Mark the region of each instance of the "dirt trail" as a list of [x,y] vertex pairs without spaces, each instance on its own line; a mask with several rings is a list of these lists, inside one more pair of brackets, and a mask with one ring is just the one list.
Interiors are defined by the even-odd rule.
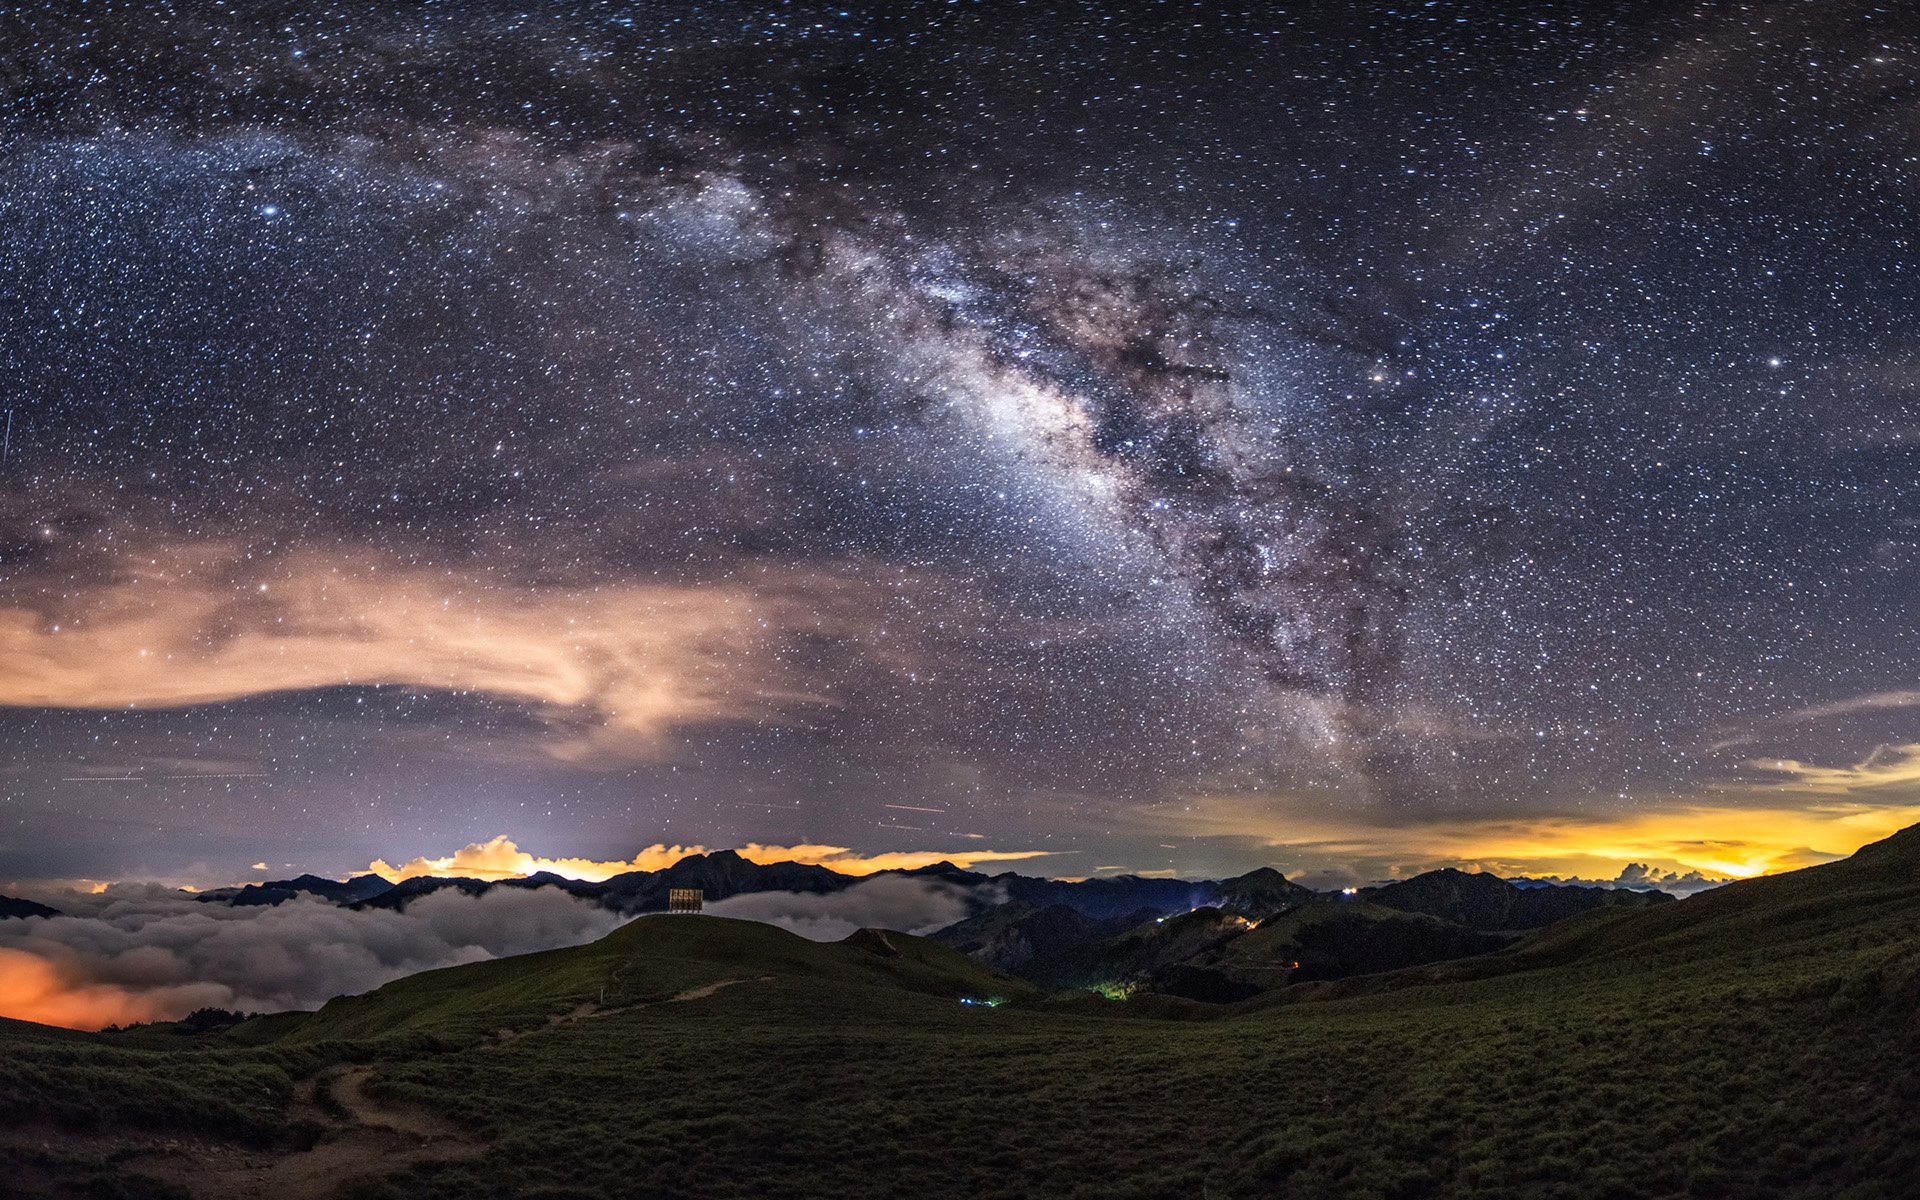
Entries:
[[[309,1149],[297,1151],[245,1148],[228,1143],[153,1139],[127,1156],[128,1143],[121,1141],[123,1164],[138,1173],[177,1184],[198,1200],[335,1200],[350,1184],[422,1165],[462,1160],[480,1155],[483,1145],[453,1121],[425,1107],[383,1099],[368,1089],[379,1069],[372,1065],[336,1066],[298,1083],[287,1117],[288,1128],[312,1128],[318,1139]],[[699,1001],[738,984],[768,980],[774,976],[726,978],[682,991],[668,999],[611,1007],[587,1002],[530,1029],[498,1031],[482,1048],[499,1048],[539,1030],[638,1011],[658,1005]]]
[[181,1185],[198,1200],[332,1200],[350,1183],[419,1165],[463,1159],[479,1154],[482,1147],[452,1122],[425,1108],[378,1099],[366,1090],[376,1071],[369,1065],[330,1070],[300,1083],[287,1117],[290,1127],[308,1123],[319,1127],[320,1140],[308,1150],[293,1152],[247,1149],[221,1145],[181,1146],[171,1153],[141,1156],[130,1164],[142,1173]]
[[496,1031],[489,1046],[496,1047],[506,1045],[542,1028],[573,1024],[578,1022],[609,1017],[642,1010],[661,1004],[685,1002],[708,998],[724,988],[743,983],[770,980],[773,976],[727,978],[683,991],[667,999],[608,1008],[592,1002],[583,1003],[566,1013],[549,1016],[546,1025],[517,1030],[503,1029]]
[[327,1094],[349,1120],[366,1127],[406,1135],[424,1142],[467,1142],[471,1139],[457,1124],[426,1108],[378,1100],[368,1095],[366,1085],[374,1073],[372,1066],[356,1066],[332,1077],[327,1087]]
[[[482,1145],[453,1121],[424,1107],[381,1099],[367,1088],[378,1072],[373,1065],[334,1067],[299,1084],[288,1114],[288,1126],[317,1125],[320,1139],[305,1151],[250,1150],[220,1143],[173,1143],[136,1156],[127,1164],[142,1173],[186,1187],[196,1200],[334,1200],[349,1184],[420,1165],[472,1158],[483,1151]],[[609,1008],[588,1002],[530,1029],[497,1031],[485,1048],[504,1046],[538,1030],[629,1013],[662,1004],[698,1001],[734,985],[773,977],[730,977],[683,991],[667,999]]]
[[741,978],[724,979],[702,986],[686,990],[672,997],[668,1002],[684,1002],[706,998],[727,987],[740,983],[770,980],[773,976],[761,976],[752,980]]

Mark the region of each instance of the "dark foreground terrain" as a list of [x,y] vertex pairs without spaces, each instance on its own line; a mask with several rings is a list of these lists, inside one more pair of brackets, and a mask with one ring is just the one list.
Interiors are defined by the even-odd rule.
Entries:
[[1506,952],[1392,974],[1289,986],[1241,1005],[1049,995],[924,939],[866,932],[837,945],[812,944],[770,927],[701,917],[644,917],[594,945],[428,973],[323,1008],[195,1035],[162,1028],[100,1036],[0,1023],[0,1191],[19,1196],[326,1197],[1431,1197],[1912,1197],[1920,1186],[1920,828],[1831,865],[1732,885],[1674,905],[1596,911],[1552,927]]

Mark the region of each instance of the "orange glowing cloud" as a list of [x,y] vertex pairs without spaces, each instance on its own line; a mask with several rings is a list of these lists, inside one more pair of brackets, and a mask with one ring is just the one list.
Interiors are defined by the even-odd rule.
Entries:
[[[597,860],[585,858],[543,858],[521,850],[514,841],[503,835],[478,843],[472,843],[444,857],[417,857],[397,866],[383,859],[375,861],[366,869],[394,882],[427,875],[454,876],[491,880],[522,877],[543,871],[595,883],[626,872],[659,870],[692,855],[709,853],[706,847],[654,844],[625,860]],[[756,863],[795,862],[822,866],[846,875],[864,875],[886,870],[906,870],[946,861],[965,869],[981,864],[1017,861],[1047,856],[1048,851],[911,851],[861,855],[845,847],[816,844],[786,846],[751,843],[738,849],[740,856]]]
[[106,1026],[161,1019],[168,1007],[166,998],[153,995],[139,995],[108,984],[80,982],[68,979],[54,963],[23,950],[0,948],[0,1016],[75,1029],[99,1029]]
[[832,631],[832,581],[812,578],[747,587],[728,584],[507,588],[480,576],[401,565],[369,556],[256,559],[228,548],[201,546],[126,566],[66,609],[47,611],[34,596],[0,603],[0,705],[105,708],[185,706],[275,692],[350,684],[393,684],[489,694],[533,703],[555,733],[545,748],[556,757],[590,763],[619,763],[656,755],[675,726],[721,719],[775,720],[829,701],[802,688],[781,665],[780,639],[791,630]]
[[598,882],[626,872],[659,870],[690,855],[705,853],[703,847],[656,844],[644,849],[627,861],[607,861],[578,858],[542,858],[520,850],[516,843],[502,834],[484,842],[470,844],[443,858],[417,857],[397,866],[381,859],[369,864],[368,871],[395,882],[422,876],[453,876],[491,880],[522,877],[543,871],[585,881]]

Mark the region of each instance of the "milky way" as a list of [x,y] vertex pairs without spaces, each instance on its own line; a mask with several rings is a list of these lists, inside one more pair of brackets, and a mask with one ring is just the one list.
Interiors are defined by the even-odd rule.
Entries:
[[262,856],[326,868],[433,852],[505,832],[555,853],[622,853],[659,840],[1054,851],[1062,869],[1206,869],[1269,860],[1276,842],[1358,845],[1352,829],[1574,814],[1618,817],[1889,759],[1916,738],[1918,496],[1915,18],[1898,7],[1438,4],[1407,6],[615,6],[103,6],[16,10],[0,40],[0,371],[7,429],[0,467],[0,878],[229,875]]

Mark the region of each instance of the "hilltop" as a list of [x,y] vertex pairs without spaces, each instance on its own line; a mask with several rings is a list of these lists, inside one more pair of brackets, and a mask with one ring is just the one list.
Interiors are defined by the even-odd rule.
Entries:
[[996,1002],[1037,994],[1032,984],[987,969],[937,943],[898,932],[865,930],[836,943],[815,942],[768,924],[689,914],[638,919],[591,945],[480,962],[414,975],[362,996],[340,998],[284,1025],[276,1040],[291,1044],[423,1034],[439,1038],[474,1038],[537,1026],[559,1012],[576,1020],[664,1001],[692,989],[751,978],[833,990],[884,989],[945,998],[975,997]]

